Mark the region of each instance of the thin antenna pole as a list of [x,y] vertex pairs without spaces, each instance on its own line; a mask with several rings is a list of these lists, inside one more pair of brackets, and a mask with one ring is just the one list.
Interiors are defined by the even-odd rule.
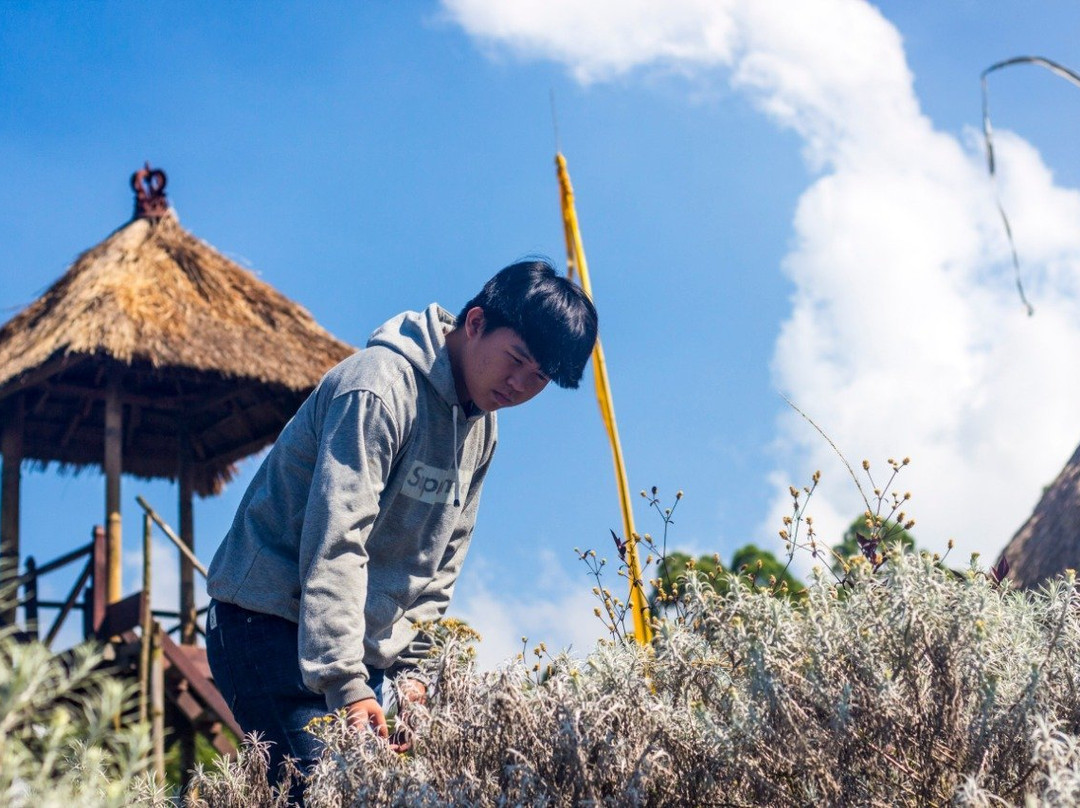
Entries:
[[561,143],[558,123],[557,112],[554,89],[550,87],[549,92],[553,127],[555,142],[555,149],[556,153],[561,153]]

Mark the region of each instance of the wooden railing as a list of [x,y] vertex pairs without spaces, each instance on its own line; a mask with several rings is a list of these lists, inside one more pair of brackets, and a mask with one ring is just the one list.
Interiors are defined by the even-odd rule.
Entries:
[[[93,528],[92,541],[39,566],[33,556],[26,559],[24,572],[0,589],[0,603],[9,592],[8,605],[14,600],[13,616],[21,606],[25,625],[16,633],[24,639],[41,641],[51,647],[74,611],[83,613],[82,639],[94,639],[122,649],[138,652],[139,720],[150,723],[154,768],[159,778],[163,778],[166,699],[187,719],[188,730],[180,730],[182,770],[186,775],[194,764],[194,731],[204,732],[220,753],[233,752],[234,746],[222,729],[226,727],[238,739],[243,733],[210,678],[204,649],[194,644],[196,634],[206,634],[199,623],[207,609],[182,611],[184,602],[194,603],[193,583],[181,595],[178,611],[151,609],[153,533],[155,525],[176,548],[183,562],[206,578],[207,570],[186,544],[141,496],[135,498],[143,511],[143,569],[141,590],[110,604],[107,600],[109,560],[106,532],[100,525]],[[79,570],[67,595],[61,600],[44,600],[40,596],[42,577],[73,567]],[[56,610],[56,615],[42,638],[40,624],[41,610]],[[188,644],[176,642],[169,636],[179,631]],[[161,621],[175,621],[167,629]]]
[[[83,620],[82,633],[84,637],[96,636],[105,620],[107,609],[106,597],[107,557],[107,546],[104,527],[94,526],[91,542],[39,566],[33,556],[26,557],[25,571],[8,585],[7,590],[16,594],[16,606],[24,609],[24,627],[21,635],[29,639],[40,640],[49,647],[55,641],[68,617],[75,611],[81,611]],[[58,601],[40,599],[39,584],[41,578],[83,560],[85,563],[66,597]],[[40,633],[39,619],[41,609],[56,609],[57,615],[43,638]],[[23,594],[20,599],[17,594],[21,588]]]

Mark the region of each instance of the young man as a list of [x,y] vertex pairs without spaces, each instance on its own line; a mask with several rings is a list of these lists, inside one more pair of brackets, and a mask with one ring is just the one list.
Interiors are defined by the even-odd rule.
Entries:
[[363,349],[330,370],[283,431],[253,479],[209,571],[208,655],[215,681],[245,732],[259,731],[271,744],[271,777],[286,755],[308,766],[318,756],[318,741],[303,729],[312,718],[345,707],[351,724],[387,734],[379,693],[385,676],[401,682],[404,702],[422,700],[428,686],[419,666],[431,644],[415,625],[440,618],[446,610],[471,538],[481,490],[496,444],[496,410],[529,401],[553,379],[561,387],[576,388],[597,336],[597,312],[582,290],[541,260],[510,265],[494,276],[456,318],[437,305],[399,315],[377,330]]

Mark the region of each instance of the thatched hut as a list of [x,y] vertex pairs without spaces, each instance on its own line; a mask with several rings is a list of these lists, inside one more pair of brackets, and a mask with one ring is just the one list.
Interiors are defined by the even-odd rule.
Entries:
[[[131,178],[137,196],[136,217],[79,257],[45,294],[0,328],[0,421],[2,425],[3,487],[0,505],[0,550],[8,572],[19,559],[18,512],[20,466],[23,460],[60,464],[63,469],[101,466],[107,475],[106,512],[111,548],[119,553],[119,481],[121,472],[147,478],[167,478],[181,483],[181,533],[191,543],[190,494],[216,494],[231,477],[234,462],[270,444],[324,372],[354,350],[322,329],[308,312],[183,228],[164,198],[165,175],[148,167]],[[120,596],[118,576],[109,598]]]
[[1080,448],[1078,448],[1053,483],[1046,489],[1031,516],[1016,533],[1000,555],[1009,565],[1008,577],[1019,587],[1026,588],[1036,586],[1068,569],[1080,569]]

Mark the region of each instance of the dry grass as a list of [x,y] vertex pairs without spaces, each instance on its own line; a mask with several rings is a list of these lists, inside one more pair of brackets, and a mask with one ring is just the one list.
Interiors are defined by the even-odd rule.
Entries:
[[[1080,790],[1080,694],[1080,601],[1071,578],[1034,594],[1003,589],[974,568],[958,576],[928,557],[894,552],[876,573],[858,562],[841,598],[835,585],[818,580],[798,604],[734,583],[724,597],[690,583],[684,620],[661,625],[652,650],[614,641],[601,644],[583,661],[539,651],[540,671],[522,660],[492,674],[473,670],[465,639],[450,631],[431,664],[439,686],[428,706],[415,716],[416,752],[399,757],[373,737],[354,734],[334,719],[319,727],[328,749],[307,785],[310,806],[543,806],[862,805],[1022,804],[1027,799],[1062,805]],[[205,776],[221,794],[230,792],[228,778]]]

